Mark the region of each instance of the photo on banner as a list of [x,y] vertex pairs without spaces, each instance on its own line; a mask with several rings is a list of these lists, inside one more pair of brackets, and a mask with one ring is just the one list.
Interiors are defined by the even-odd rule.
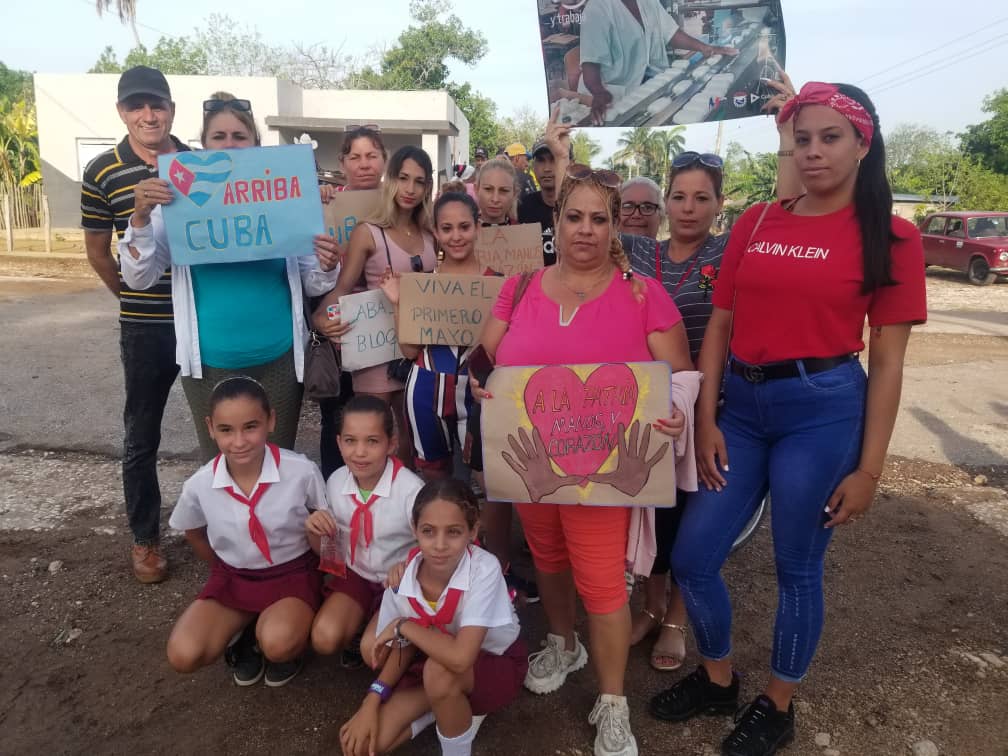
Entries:
[[541,223],[525,223],[527,224],[486,226],[480,229],[475,248],[475,254],[481,265],[507,277],[525,272],[534,272],[544,266]]
[[395,321],[395,308],[379,288],[339,297],[340,314],[352,328],[342,337],[340,351],[343,370],[353,371],[386,363],[403,357],[398,345]]
[[481,403],[484,468],[488,500],[498,501],[617,506],[674,506],[675,456],[670,438],[652,429],[651,422],[669,415],[671,406],[670,369],[664,362],[531,367],[497,367],[491,373],[485,388],[494,397]]
[[[559,108],[561,122],[581,126],[660,126],[724,120],[761,114],[759,109],[773,94],[761,79],[778,77],[785,64],[786,40],[780,0],[636,0],[632,3],[619,0],[538,0],[539,22],[550,109]],[[602,124],[592,116],[593,109],[601,115]]]
[[159,174],[167,179],[175,198],[162,208],[172,261],[176,265],[240,262],[313,255],[313,237],[324,231],[322,208],[313,152],[310,145],[287,145],[227,150],[181,152],[158,156]]
[[327,233],[334,238],[341,251],[345,253],[352,232],[356,225],[370,216],[377,204],[380,196],[379,190],[352,190],[337,192],[323,207],[324,221]]
[[489,320],[493,306],[506,279],[500,276],[409,274],[401,274],[397,329],[400,343],[412,345],[431,345],[472,346],[478,343],[485,323]]

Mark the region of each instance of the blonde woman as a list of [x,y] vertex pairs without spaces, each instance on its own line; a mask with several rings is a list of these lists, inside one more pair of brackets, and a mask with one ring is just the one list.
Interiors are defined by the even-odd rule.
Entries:
[[480,220],[483,226],[498,225],[508,225],[512,223],[512,219],[517,217],[517,194],[519,186],[518,175],[515,168],[507,158],[499,157],[485,163],[479,172],[476,183],[476,197],[480,212]]
[[[363,277],[367,290],[378,288],[387,271],[400,272],[432,272],[436,264],[435,243],[431,225],[431,200],[433,184],[433,170],[430,158],[422,149],[412,146],[404,146],[394,153],[387,165],[385,179],[381,185],[379,202],[371,218],[354,227],[335,289],[321,301],[320,309],[338,303],[339,297],[354,292]],[[403,415],[403,382],[389,375],[387,364],[358,370],[353,373],[354,393],[374,395],[389,403],[396,417],[399,445],[397,456],[408,463],[412,458],[412,450]],[[336,343],[352,329],[352,323],[340,323],[328,332],[330,339]]]

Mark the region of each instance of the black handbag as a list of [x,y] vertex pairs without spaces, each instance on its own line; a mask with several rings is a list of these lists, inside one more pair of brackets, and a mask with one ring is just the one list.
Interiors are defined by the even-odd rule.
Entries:
[[338,398],[341,392],[341,366],[338,348],[327,338],[312,329],[304,360],[304,398],[314,401]]

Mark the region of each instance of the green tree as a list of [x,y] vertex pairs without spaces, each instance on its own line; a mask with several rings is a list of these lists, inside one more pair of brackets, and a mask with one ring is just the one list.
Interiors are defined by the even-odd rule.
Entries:
[[17,184],[24,186],[37,182],[41,177],[39,170],[40,162],[32,74],[26,71],[11,69],[0,62],[0,183],[8,185]]
[[724,170],[724,193],[727,198],[725,213],[730,225],[739,214],[754,203],[773,201],[776,196],[777,156],[773,153],[749,153],[739,143],[731,142],[727,148]]
[[134,66],[143,65],[158,69],[166,74],[183,75],[207,75],[209,71],[207,51],[197,41],[184,37],[161,37],[151,52],[143,44],[132,49],[127,55],[124,61],[120,64],[112,47],[107,46],[89,73],[119,73]]
[[667,175],[671,157],[682,149],[685,140],[684,136],[685,126],[677,126],[666,129],[654,129],[647,127],[638,127],[623,133],[618,143],[622,147],[613,157],[613,161],[625,164],[628,169],[627,175],[647,176],[661,184]]
[[484,147],[492,151],[501,141],[501,133],[500,126],[497,120],[496,105],[492,101],[473,90],[470,84],[466,83],[461,85],[452,83],[447,88],[450,94],[469,121],[470,127],[470,136],[469,140],[471,151],[478,147]]
[[961,144],[964,152],[977,160],[982,166],[999,174],[1008,175],[1008,89],[1001,89],[984,99],[983,112],[991,114],[991,118],[979,124],[969,126],[961,136]]
[[27,71],[10,69],[0,61],[0,100],[9,102],[22,98],[34,103],[34,92],[32,84],[32,74]]
[[581,129],[573,132],[571,142],[574,154],[574,162],[586,165],[591,165],[593,160],[602,150],[601,144],[592,139],[587,131]]
[[524,145],[527,149],[531,149],[540,136],[544,134],[547,120],[538,115],[531,107],[523,106],[504,119],[500,125],[500,142],[498,146],[503,147],[511,143],[518,142]]

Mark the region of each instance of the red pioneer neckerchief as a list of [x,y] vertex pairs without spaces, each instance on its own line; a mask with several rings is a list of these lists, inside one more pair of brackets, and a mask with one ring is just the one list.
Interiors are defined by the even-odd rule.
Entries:
[[[271,557],[267,536],[264,529],[254,509],[272,484],[259,482],[250,500],[243,493],[235,490],[234,486],[227,486],[223,489],[233,498],[249,508],[249,518],[248,527],[251,538],[270,565],[274,564]],[[278,447],[272,444],[266,444],[271,453],[278,469],[280,458],[280,451]],[[214,460],[212,471],[216,472],[223,455],[219,454]]]
[[[378,494],[372,492],[366,503],[361,501],[355,492],[350,494],[355,506],[350,523],[350,558],[351,564],[355,564],[355,555],[358,541],[363,534],[365,548],[369,547],[373,540],[373,516],[370,508],[378,498]],[[392,482],[394,482],[399,470],[403,468],[403,464],[397,457],[391,457],[393,466],[392,473]]]
[[[458,588],[448,587],[444,604],[434,615],[428,614],[422,603],[412,596],[406,598],[417,616],[414,622],[423,627],[433,627],[448,635],[447,627],[453,620],[464,591]],[[407,560],[407,564],[420,554],[420,549],[416,547],[410,551]]]

